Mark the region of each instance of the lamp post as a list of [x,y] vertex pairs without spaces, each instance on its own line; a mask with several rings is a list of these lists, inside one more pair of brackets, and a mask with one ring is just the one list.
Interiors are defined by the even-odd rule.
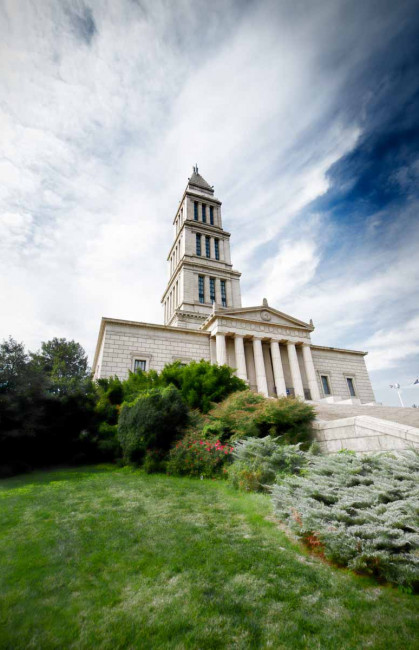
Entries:
[[390,388],[393,388],[397,390],[398,396],[402,407],[404,407],[404,404],[401,397],[400,388],[401,388],[399,383],[395,383],[390,385]]

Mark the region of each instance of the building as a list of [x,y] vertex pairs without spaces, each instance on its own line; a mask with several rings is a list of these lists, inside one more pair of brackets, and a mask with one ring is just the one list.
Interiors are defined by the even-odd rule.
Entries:
[[161,300],[164,311],[164,325],[145,323],[107,318],[102,318],[93,365],[95,378],[117,375],[124,380],[130,371],[155,369],[159,371],[168,363],[178,360],[183,363],[203,359],[235,368],[238,376],[247,381],[251,388],[265,395],[293,395],[312,400],[345,401],[359,404],[372,402],[374,397],[365,361],[366,352],[319,346],[312,343],[313,322],[306,323],[270,307],[265,298],[260,306],[242,307],[240,285],[240,273],[232,267],[230,252],[230,233],[223,229],[220,201],[214,195],[214,188],[207,183],[194,167],[174,218],[174,241],[168,256],[170,278]]

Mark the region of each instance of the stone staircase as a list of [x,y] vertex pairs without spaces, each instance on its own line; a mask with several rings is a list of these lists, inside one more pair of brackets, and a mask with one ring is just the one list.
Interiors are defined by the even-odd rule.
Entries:
[[323,421],[328,421],[357,416],[361,415],[386,420],[413,427],[419,428],[419,409],[376,405],[370,406],[364,405],[342,404],[318,402],[313,402],[317,415],[317,419]]
[[396,452],[408,449],[419,448],[419,409],[383,406],[379,405],[366,405],[342,403],[333,403],[329,401],[313,402],[317,416],[313,426],[315,436],[323,453],[335,453],[344,449],[351,450],[361,454],[382,451],[389,451]]

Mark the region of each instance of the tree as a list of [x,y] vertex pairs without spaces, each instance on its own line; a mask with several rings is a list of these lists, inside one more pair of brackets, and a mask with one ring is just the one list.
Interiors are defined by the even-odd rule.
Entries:
[[88,360],[85,352],[82,346],[73,340],[68,341],[64,338],[54,338],[47,342],[42,342],[41,349],[36,353],[31,353],[31,358],[34,365],[42,370],[47,376],[49,380],[49,392],[54,395],[67,395],[79,391],[83,389],[89,377]]
[[87,359],[83,349],[78,343],[57,338],[42,344],[40,352],[27,354],[23,345],[10,337],[0,345],[0,476],[27,470],[33,467],[58,463],[86,462],[102,458],[94,435],[97,428],[98,416],[95,411],[96,394],[88,374]]
[[10,336],[0,344],[0,392],[4,393],[16,390],[21,383],[24,377],[25,371],[29,362],[29,357],[26,352],[23,343],[19,343]]

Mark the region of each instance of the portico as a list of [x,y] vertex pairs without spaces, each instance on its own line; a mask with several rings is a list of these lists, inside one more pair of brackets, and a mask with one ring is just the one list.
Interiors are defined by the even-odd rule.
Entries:
[[265,299],[263,305],[258,307],[232,309],[213,312],[200,329],[210,332],[211,338],[215,340],[215,362],[220,365],[227,364],[236,369],[237,376],[246,381],[251,388],[266,396],[292,395],[306,399],[320,400],[320,393],[312,357],[310,335],[314,325],[300,321],[269,307]]

